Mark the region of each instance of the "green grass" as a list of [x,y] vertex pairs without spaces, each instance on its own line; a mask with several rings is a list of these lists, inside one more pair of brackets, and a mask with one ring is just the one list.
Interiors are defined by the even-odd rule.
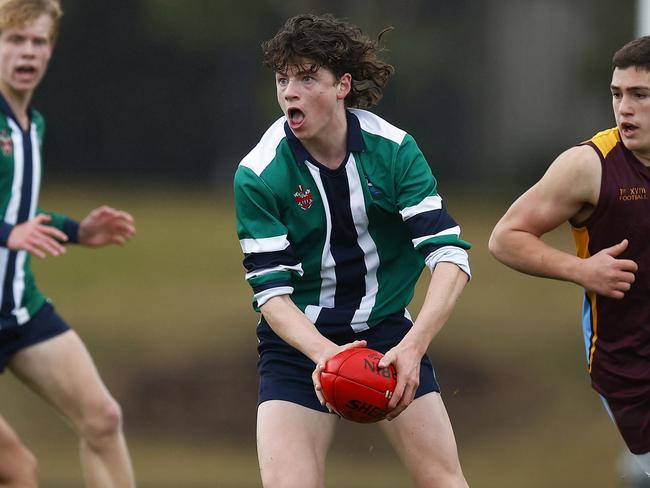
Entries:
[[[94,205],[106,203],[130,210],[136,218],[138,234],[126,247],[97,250],[70,248],[65,256],[35,263],[39,286],[55,301],[55,305],[86,341],[108,383],[124,407],[129,440],[141,488],[248,487],[259,486],[254,443],[254,405],[239,405],[227,387],[207,389],[200,398],[213,408],[202,415],[225,420],[199,436],[182,425],[203,420],[160,416],[138,417],[140,399],[131,395],[134,377],[155,371],[169,372],[169,389],[182,387],[173,372],[185,367],[191,379],[191,364],[214,361],[214,375],[229,374],[229,383],[252,392],[257,388],[254,379],[242,385],[238,377],[254,378],[256,316],[250,308],[250,291],[245,283],[229,196],[153,189],[130,192],[109,189],[53,186],[43,195],[42,206],[80,218]],[[519,275],[492,260],[486,247],[490,230],[506,206],[504,201],[453,202],[455,192],[446,192],[454,215],[463,224],[463,237],[474,243],[471,257],[474,276],[450,321],[430,348],[458,439],[462,463],[471,486],[493,488],[620,487],[614,464],[623,444],[590,387],[584,364],[579,322],[581,291],[573,285]],[[81,487],[75,438],[51,410],[6,373],[0,384],[0,409],[40,458],[43,488]],[[369,486],[380,488],[409,486],[406,475],[384,440],[371,428],[347,424],[338,437],[330,458],[329,487],[338,488]],[[569,232],[565,227],[548,238],[571,251]],[[421,285],[412,309],[415,313],[423,290]]]

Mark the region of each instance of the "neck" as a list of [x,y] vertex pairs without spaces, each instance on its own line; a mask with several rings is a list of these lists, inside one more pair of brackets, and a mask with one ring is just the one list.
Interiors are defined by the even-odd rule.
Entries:
[[303,145],[307,150],[318,162],[331,169],[337,169],[343,162],[347,154],[347,121],[345,111],[342,114],[342,120],[337,119],[326,135],[320,135],[311,139],[301,141]]
[[15,116],[22,129],[27,130],[29,124],[28,109],[31,100],[32,92],[17,92],[2,86],[0,91],[4,97]]
[[647,167],[650,167],[650,154],[648,153],[642,153],[631,151],[634,155],[641,163]]

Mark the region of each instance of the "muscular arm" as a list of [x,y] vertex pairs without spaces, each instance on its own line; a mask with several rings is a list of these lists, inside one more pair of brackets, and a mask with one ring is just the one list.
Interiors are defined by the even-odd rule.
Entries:
[[583,259],[553,247],[542,241],[541,236],[567,221],[578,222],[585,220],[597,205],[600,188],[601,170],[599,158],[593,149],[587,146],[580,146],[568,150],[555,160],[541,180],[515,201],[495,227],[489,241],[489,249],[496,259],[517,270],[532,275],[573,282],[599,294],[621,299],[634,279],[635,264],[631,261],[615,258],[627,247],[627,240],[587,258]]

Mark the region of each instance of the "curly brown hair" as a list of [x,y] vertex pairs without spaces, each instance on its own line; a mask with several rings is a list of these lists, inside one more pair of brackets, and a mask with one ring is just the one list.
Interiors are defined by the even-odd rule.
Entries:
[[289,18],[273,38],[263,43],[263,64],[275,72],[285,73],[289,66],[296,65],[304,66],[304,61],[309,60],[311,72],[323,67],[332,71],[337,79],[348,72],[352,78],[352,88],[346,99],[346,106],[364,108],[376,106],[383,94],[383,89],[394,72],[394,67],[380,59],[379,55],[382,50],[378,44],[382,35],[391,28],[385,29],[379,34],[376,42],[364,36],[360,28],[329,14],[321,15],[303,14]]

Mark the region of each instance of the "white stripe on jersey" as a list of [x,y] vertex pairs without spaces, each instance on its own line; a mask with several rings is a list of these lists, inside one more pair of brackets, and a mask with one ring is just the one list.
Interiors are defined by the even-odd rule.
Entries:
[[260,307],[266,303],[270,299],[276,296],[287,295],[291,295],[294,289],[290,286],[286,286],[284,287],[276,287],[265,290],[254,295],[254,298],[257,303],[258,307]]
[[347,163],[346,170],[350,192],[351,211],[358,238],[358,244],[364,253],[364,260],[367,271],[365,275],[365,293],[351,323],[354,332],[369,329],[367,322],[375,303],[378,290],[377,270],[379,265],[379,259],[376,246],[368,231],[368,218],[366,210],[362,183],[354,157],[351,153]]
[[333,308],[335,304],[336,281],[335,268],[335,262],[331,250],[330,243],[332,228],[331,216],[329,203],[321,178],[319,169],[309,161],[305,161],[306,166],[310,172],[316,184],[323,202],[323,207],[325,215],[326,230],[323,249],[321,257],[321,287],[319,301],[319,306],[324,307]]
[[412,240],[413,246],[416,247],[422,242],[428,239],[449,235],[459,236],[460,232],[460,226],[454,226],[432,235],[423,236]]
[[304,273],[301,264],[291,266],[281,265],[270,268],[263,269],[252,272],[246,273],[245,278],[247,280],[257,277],[276,272],[295,271],[301,277]]
[[284,123],[286,118],[283,116],[272,124],[262,137],[258,144],[244,157],[240,164],[251,169],[259,177],[266,167],[272,162],[276,155],[276,150],[281,140],[286,137],[284,130]]
[[243,252],[246,254],[254,253],[269,252],[281,251],[287,248],[290,244],[285,233],[284,235],[266,238],[254,239],[242,239],[239,241]]
[[31,129],[31,140],[33,168],[32,169],[32,200],[30,210],[30,218],[33,218],[36,214],[39,199],[39,195],[41,179],[41,170],[42,166],[41,161],[41,155],[36,124],[32,124]]
[[[7,119],[10,126],[14,156],[14,164],[13,179],[11,193],[11,197],[9,201],[4,220],[10,224],[16,224],[18,219],[18,214],[22,189],[24,169],[24,155],[21,134],[21,130],[13,120]],[[7,267],[10,251],[7,247],[0,249],[0,283],[4,283],[7,271]],[[4,287],[0,286],[0,304],[4,299]],[[15,286],[15,280],[13,281],[12,292]],[[17,255],[24,254],[24,251],[20,251]],[[18,258],[15,263],[18,264]]]
[[358,118],[361,129],[372,134],[381,136],[399,145],[402,143],[406,135],[406,132],[394,126],[378,116],[365,110],[364,109],[347,109],[354,114]]
[[[28,217],[30,219],[34,218],[36,214],[38,202],[41,177],[41,168],[40,149],[36,124],[32,123],[29,134],[32,159],[31,199]],[[19,325],[26,322],[30,319],[28,310],[24,307],[18,307],[22,303],[25,289],[25,272],[24,272],[27,256],[27,251],[18,251],[16,259],[16,264],[13,285],[14,300],[17,307],[11,312],[16,316]]]
[[438,194],[433,196],[429,196],[424,199],[419,203],[413,206],[405,208],[399,212],[401,215],[403,220],[405,221],[411,218],[416,215],[429,211],[433,211],[438,210],[442,208],[442,199]]

